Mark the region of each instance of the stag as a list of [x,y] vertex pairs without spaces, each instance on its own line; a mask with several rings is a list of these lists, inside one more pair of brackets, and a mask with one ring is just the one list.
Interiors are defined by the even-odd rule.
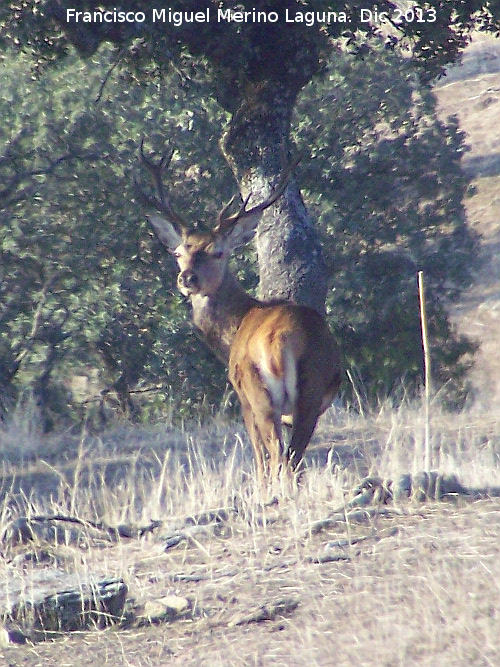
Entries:
[[[246,292],[229,268],[231,253],[252,239],[263,212],[277,201],[285,190],[290,176],[298,160],[293,161],[284,169],[279,182],[269,196],[248,209],[251,192],[236,212],[229,214],[234,198],[219,213],[217,222],[210,231],[199,231],[187,225],[174,210],[165,192],[164,175],[172,157],[173,151],[156,160],[146,156],[141,142],[141,160],[153,179],[157,195],[148,198],[141,190],[141,198],[153,211],[148,218],[158,238],[175,257],[179,268],[177,287],[191,302],[193,323],[202,333],[208,345],[229,368],[229,378],[240,400],[244,421],[253,447],[259,480],[277,481],[282,471],[292,472],[297,469],[320,416],[331,403],[339,388],[341,379],[340,356],[336,343],[324,319],[312,308],[285,301],[259,301]],[[283,423],[292,427],[287,448],[283,436]]]

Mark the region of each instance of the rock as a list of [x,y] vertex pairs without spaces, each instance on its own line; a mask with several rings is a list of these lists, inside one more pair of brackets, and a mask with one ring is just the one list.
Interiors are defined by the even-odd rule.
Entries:
[[394,501],[398,503],[402,501],[410,498],[412,491],[412,476],[410,473],[406,473],[399,476],[399,478],[392,484]]
[[192,609],[192,603],[185,597],[173,595],[169,595],[159,599],[146,601],[141,612],[137,617],[137,621],[138,625],[143,625],[156,624],[164,622],[171,622],[180,618],[185,618],[191,615]]
[[463,485],[455,474],[448,474],[446,475],[442,475],[440,479],[440,483],[438,487],[439,494],[439,498],[442,498],[448,495],[471,495],[471,491]]
[[405,497],[409,497],[418,502],[423,502],[427,500],[442,500],[446,498],[461,495],[469,496],[471,491],[462,485],[455,474],[440,474],[435,471],[428,472],[420,472],[411,476],[403,476],[395,483],[398,490],[398,496]]
[[185,541],[189,543],[195,544],[200,540],[214,535],[219,536],[227,536],[228,533],[223,530],[224,524],[219,521],[214,521],[213,523],[189,525],[181,531],[177,531],[170,535],[163,536],[164,544],[164,550],[166,551]]
[[436,486],[438,478],[438,473],[434,471],[429,472],[418,472],[412,476],[412,499],[418,502],[423,502],[427,499],[435,499],[436,495]]
[[230,514],[235,512],[226,508],[219,508],[217,509],[204,511],[195,515],[186,517],[184,522],[186,526],[191,525],[206,525],[210,523],[219,522],[221,523],[226,521],[230,518]]
[[0,646],[7,646],[11,644],[26,644],[29,640],[28,635],[20,630],[16,627],[8,623],[3,623],[5,624],[0,625]]
[[384,504],[393,498],[386,482],[378,477],[366,477],[353,491],[353,499],[348,503],[348,507],[364,507],[373,504]]
[[407,499],[416,502],[440,500],[456,496],[469,496],[473,493],[460,483],[456,475],[452,474],[441,474],[436,471],[426,472],[422,471],[413,474],[409,473],[403,474],[393,481],[374,477],[365,478],[353,491],[354,498],[348,503],[348,507],[363,507],[376,504],[387,504],[392,500],[397,503]]
[[351,562],[351,557],[340,551],[335,553],[327,553],[320,555],[307,558],[307,562],[314,564],[326,564],[332,562],[346,561]]
[[86,575],[68,574],[54,568],[29,572],[0,583],[0,612],[5,621],[5,626],[9,641],[13,641],[8,633],[13,627],[34,641],[63,633],[95,627],[101,628],[120,621],[123,613],[128,589],[122,579],[109,579]]

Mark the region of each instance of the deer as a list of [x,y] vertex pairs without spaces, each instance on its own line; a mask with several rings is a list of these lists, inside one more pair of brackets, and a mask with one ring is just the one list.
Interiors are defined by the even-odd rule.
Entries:
[[[222,208],[214,225],[206,232],[187,224],[174,210],[165,191],[164,176],[175,151],[167,151],[160,160],[145,156],[143,139],[140,149],[140,159],[152,178],[156,193],[153,197],[142,192],[141,197],[153,211],[147,217],[158,239],[177,260],[178,267],[177,288],[190,301],[193,322],[210,348],[228,368],[228,376],[241,404],[243,418],[254,453],[257,476],[260,484],[275,483],[285,474],[295,477],[320,415],[331,405],[341,383],[341,368],[339,348],[324,318],[313,308],[284,300],[262,301],[247,293],[231,270],[229,264],[232,252],[248,243],[253,237],[262,214],[284,194],[290,176],[298,161],[294,160],[284,169],[274,190],[261,202],[248,207],[252,192],[245,198],[237,211],[229,214],[236,197]],[[288,448],[284,438],[284,425],[291,427]]]

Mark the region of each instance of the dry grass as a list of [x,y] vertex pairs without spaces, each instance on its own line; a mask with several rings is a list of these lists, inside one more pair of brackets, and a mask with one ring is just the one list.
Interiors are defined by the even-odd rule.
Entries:
[[[59,554],[59,567],[65,570],[98,573],[125,578],[136,604],[172,593],[192,600],[195,618],[151,627],[72,634],[53,642],[0,649],[0,664],[31,667],[96,663],[140,667],[152,665],[371,665],[499,665],[500,560],[499,556],[500,500],[492,500],[400,505],[398,510],[311,534],[310,525],[344,503],[344,494],[367,473],[388,476],[421,469],[423,426],[420,406],[407,406],[396,411],[387,407],[362,417],[333,410],[324,417],[310,451],[300,489],[275,505],[263,507],[259,491],[254,486],[250,446],[234,426],[220,422],[192,431],[157,427],[127,432],[120,428],[98,440],[88,439],[67,447],[67,461],[45,463],[35,458],[26,472],[16,461],[10,464],[11,478],[29,476],[31,494],[3,487],[2,524],[7,520],[7,507],[34,513],[57,510],[90,519],[101,518],[113,524],[125,521],[139,524],[160,517],[165,523],[156,536],[100,548],[67,547]],[[441,455],[440,469],[456,471],[465,483],[476,486],[498,485],[500,478],[500,426],[497,414],[466,413],[450,417],[433,408],[432,443]],[[183,517],[216,507],[236,507],[238,511],[219,532],[204,534],[164,552],[162,536]],[[257,606],[291,598],[299,603],[295,610],[271,621],[241,625],[231,623]],[[326,543],[346,537],[353,544],[333,549],[348,560],[325,563],[310,562],[327,552]],[[0,566],[0,579],[29,574],[30,564],[4,560]],[[50,483],[38,477],[46,466],[54,477]]]

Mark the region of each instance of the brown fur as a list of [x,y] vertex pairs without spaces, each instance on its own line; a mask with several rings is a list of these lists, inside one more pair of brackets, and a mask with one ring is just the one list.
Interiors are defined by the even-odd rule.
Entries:
[[[284,465],[290,464],[293,470],[299,464],[321,413],[329,406],[340,386],[340,357],[335,341],[324,320],[313,309],[288,303],[270,305],[260,304],[247,312],[238,329],[232,343],[229,362],[229,378],[239,396],[247,429],[252,441],[261,475],[268,473],[274,480]],[[292,430],[288,452],[285,452],[282,430],[282,417],[290,414],[292,418]],[[268,465],[265,464],[265,451],[268,455]]]

